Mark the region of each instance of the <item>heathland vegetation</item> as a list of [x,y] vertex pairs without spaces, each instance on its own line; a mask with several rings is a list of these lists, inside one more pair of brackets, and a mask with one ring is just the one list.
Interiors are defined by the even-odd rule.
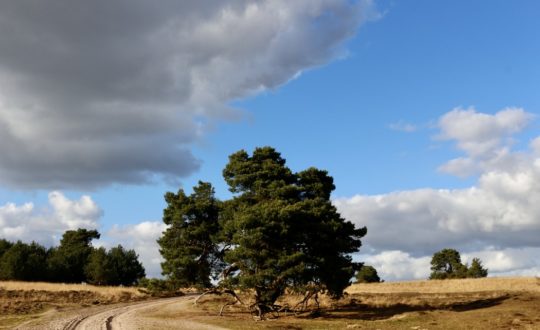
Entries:
[[[540,295],[539,278],[486,278],[488,271],[477,257],[469,264],[462,263],[460,253],[454,249],[444,249],[432,255],[430,281],[398,282],[384,283],[374,267],[353,260],[351,254],[359,251],[366,228],[358,228],[341,217],[331,202],[330,195],[335,188],[332,178],[326,171],[314,168],[293,172],[278,152],[271,147],[255,148],[251,155],[242,150],[231,155],[222,173],[233,196],[227,200],[218,200],[210,183],[200,182],[189,195],[182,188],[176,193],[166,193],[163,220],[167,227],[158,241],[163,259],[163,279],[146,279],[143,268],[135,251],[124,249],[121,245],[109,249],[92,247],[92,240],[101,237],[97,231],[82,229],[65,232],[58,246],[46,248],[36,243],[11,242],[0,239],[0,280],[40,281],[95,284],[100,286],[18,282],[0,282],[0,308],[4,313],[0,321],[12,325],[22,321],[16,315],[36,313],[50,307],[70,305],[86,306],[146,299],[152,296],[181,295],[179,289],[197,290],[202,293],[197,299],[185,296],[181,310],[173,308],[155,311],[145,317],[179,319],[186,316],[193,320],[235,329],[276,328],[320,329],[335,328],[419,329],[478,328],[533,328],[540,325],[537,305]],[[127,285],[138,284],[139,289],[103,287],[107,285]],[[252,315],[257,319],[276,318],[267,324],[252,323]],[[194,299],[197,305],[185,304],[188,298]],[[222,318],[214,317],[219,309]],[[230,308],[223,314],[225,305]]]

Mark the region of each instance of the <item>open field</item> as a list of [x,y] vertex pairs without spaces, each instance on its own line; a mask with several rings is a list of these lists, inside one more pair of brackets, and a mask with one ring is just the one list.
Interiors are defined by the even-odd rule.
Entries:
[[[347,288],[348,296],[337,302],[321,297],[321,310],[318,314],[308,312],[297,315],[282,314],[279,318],[255,323],[250,315],[238,307],[229,310],[223,318],[199,315],[199,320],[216,325],[234,329],[405,329],[540,329],[540,280],[533,278],[485,278],[481,279],[447,280],[443,281],[420,281],[368,284],[357,284]],[[207,304],[203,303],[201,309],[216,316],[220,302],[213,298],[208,298]],[[295,298],[288,296],[282,303],[294,304]],[[162,312],[159,317],[175,317],[174,313],[168,316]],[[217,298],[222,301],[227,298]]]
[[15,324],[34,318],[38,318],[44,313],[58,312],[69,309],[73,309],[90,306],[112,304],[122,302],[136,301],[147,299],[147,296],[139,292],[136,288],[116,287],[99,287],[90,285],[72,284],[61,284],[34,282],[0,281],[0,328],[9,328]]
[[[204,296],[196,307],[186,299],[194,300],[193,296],[158,304],[151,308],[141,308],[133,315],[144,324],[159,324],[161,328],[167,323],[167,329],[181,328],[187,324],[206,324],[229,329],[408,329],[416,330],[425,329],[540,329],[540,280],[536,278],[486,278],[475,279],[366,284],[353,285],[347,289],[348,294],[339,301],[333,301],[327,297],[320,297],[321,309],[316,312],[313,303],[306,312],[297,314],[281,312],[278,318],[269,317],[267,321],[255,321],[243,306],[238,305],[227,307],[223,317],[217,316],[220,307],[231,298],[225,296]],[[104,311],[124,304],[105,306],[113,303],[147,299],[134,288],[112,288],[83,285],[56,285],[41,283],[0,282],[0,306],[29,306],[25,309],[8,307],[0,318],[0,327],[9,328],[32,319],[52,319],[76,313],[91,313],[93,309]],[[292,306],[302,297],[289,295],[277,303],[283,306]]]
[[427,293],[461,293],[472,292],[495,291],[503,290],[509,292],[535,292],[540,293],[540,278],[530,277],[495,277],[489,278],[468,279],[440,280],[429,280],[364,284],[354,284],[345,290],[348,294],[361,293],[389,293],[404,292]]

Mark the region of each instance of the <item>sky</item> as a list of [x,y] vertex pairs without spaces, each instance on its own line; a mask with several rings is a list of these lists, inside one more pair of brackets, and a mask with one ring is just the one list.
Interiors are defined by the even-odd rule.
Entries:
[[540,118],[540,23],[537,18],[540,4],[535,0],[505,1],[274,0],[182,1],[164,0],[157,4],[139,0],[77,2],[65,0],[36,1],[12,0],[0,2],[0,231],[0,236],[9,240],[37,241],[48,246],[57,244],[64,231],[81,227],[98,229],[103,237],[93,245],[110,247],[119,244],[136,250],[149,276],[160,276],[160,260],[156,240],[166,228],[162,220],[165,191],[189,190],[200,180],[212,182],[220,199],[231,197],[220,174],[231,153],[268,145],[278,149],[294,172],[313,166],[328,170],[337,185],[331,199],[344,218],[368,229],[360,252],[353,258],[374,266],[386,281],[426,279],[432,254],[443,248],[456,248],[466,263],[478,256],[493,276],[540,275]]

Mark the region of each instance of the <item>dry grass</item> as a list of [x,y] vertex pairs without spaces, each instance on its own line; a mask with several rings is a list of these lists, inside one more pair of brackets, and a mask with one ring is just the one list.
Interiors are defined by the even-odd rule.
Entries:
[[439,280],[430,280],[418,281],[398,282],[354,284],[345,290],[348,294],[362,293],[404,293],[408,292],[413,293],[465,293],[494,291],[517,292],[536,292],[540,293],[540,281],[538,278],[518,277],[495,277],[491,278],[469,279]]
[[95,305],[142,300],[148,297],[135,288],[117,287],[99,287],[90,285],[72,284],[59,284],[35,282],[0,281],[0,315],[21,315],[38,313],[51,308],[63,308],[70,307],[74,308]]
[[[336,302],[326,297],[320,297],[321,309],[318,313],[307,312],[298,314],[281,313],[279,318],[256,323],[243,306],[228,306],[223,317],[217,317],[220,306],[232,298],[225,296],[204,296],[199,306],[188,305],[181,308],[160,309],[150,313],[148,317],[172,319],[188,319],[235,329],[377,329],[385,330],[406,329],[540,329],[540,278],[487,278],[477,279],[434,281],[418,281],[370,284],[355,284],[348,288],[346,297]],[[43,311],[61,310],[86,306],[133,300],[146,299],[137,289],[116,287],[96,287],[89,285],[69,285],[42,283],[12,282],[0,282],[0,328],[10,328],[30,318],[40,318]],[[292,306],[303,297],[290,295],[282,299],[279,304]]]
[[16,290],[27,291],[34,290],[55,292],[64,291],[84,291],[97,293],[106,297],[114,298],[128,293],[133,296],[144,296],[144,294],[140,292],[134,287],[97,286],[82,284],[47,283],[45,282],[32,282],[10,281],[0,281],[0,289],[9,290]]
[[[313,310],[301,314],[281,313],[280,317],[263,322],[254,322],[251,316],[245,309],[237,305],[227,309],[224,317],[216,317],[220,305],[228,301],[227,297],[206,297],[199,308],[199,313],[190,314],[200,321],[235,329],[344,329],[348,328],[369,329],[540,329],[540,278],[485,278],[481,279],[447,280],[443,281],[417,281],[373,284],[355,284],[347,289],[347,295],[339,301],[332,300],[327,297],[320,297],[321,308],[319,312],[313,313],[314,304],[309,305]],[[292,306],[303,297],[290,295],[280,300],[279,304]]]

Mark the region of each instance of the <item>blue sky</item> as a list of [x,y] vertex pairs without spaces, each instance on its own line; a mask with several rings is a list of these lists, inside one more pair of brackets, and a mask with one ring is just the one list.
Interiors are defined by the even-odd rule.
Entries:
[[[458,106],[475,106],[480,112],[493,113],[507,106],[519,106],[537,114],[540,104],[535,94],[540,84],[540,64],[537,59],[540,49],[540,30],[534,13],[540,6],[530,1],[510,9],[507,1],[495,1],[490,3],[462,1],[450,2],[416,1],[412,2],[377,3],[383,15],[380,19],[363,25],[356,36],[347,42],[347,55],[323,67],[307,71],[300,77],[279,88],[234,104],[248,112],[249,117],[241,122],[225,123],[208,136],[206,144],[195,149],[205,163],[202,170],[194,175],[218,183],[227,155],[241,148],[252,150],[255,146],[272,145],[282,152],[292,166],[299,169],[312,165],[330,170],[337,181],[336,195],[347,196],[359,193],[374,194],[397,190],[426,187],[459,187],[471,183],[438,174],[435,168],[456,154],[451,145],[432,140],[437,131],[429,128],[441,115]],[[412,134],[389,130],[389,125],[401,122],[419,126],[419,132]]]
[[[51,61],[58,89],[26,82],[25,77],[45,79],[48,73],[40,65],[43,58],[22,57],[18,62],[0,54],[0,125],[5,122],[18,129],[20,140],[34,146],[43,140],[47,155],[13,148],[14,142],[0,147],[5,162],[0,161],[0,217],[0,232],[9,238],[36,239],[48,243],[68,226],[70,216],[74,223],[97,227],[106,236],[101,245],[120,243],[138,248],[152,274],[156,275],[156,253],[147,253],[159,233],[164,193],[182,187],[187,190],[199,180],[213,182],[221,199],[230,196],[220,174],[230,154],[240,149],[250,151],[258,146],[271,145],[283,154],[293,171],[313,166],[325,169],[334,177],[337,188],[333,196],[339,209],[349,220],[369,228],[360,259],[376,265],[387,279],[425,278],[429,256],[441,246],[421,239],[418,248],[399,243],[401,239],[380,233],[390,226],[404,230],[418,219],[434,225],[434,237],[452,237],[442,243],[462,250],[466,258],[480,255],[494,274],[537,274],[540,264],[531,259],[540,247],[532,240],[520,244],[519,234],[525,232],[540,233],[539,211],[534,207],[538,183],[537,153],[528,145],[538,136],[540,105],[540,24],[536,16],[540,9],[538,1],[325,1],[316,4],[302,1],[292,5],[283,0],[257,7],[254,1],[230,1],[232,7],[214,8],[202,1],[192,8],[202,29],[191,31],[194,36],[164,55],[157,49],[132,60],[153,56],[166,61],[192,47],[200,58],[209,53],[224,61],[203,63],[187,61],[174,69],[173,79],[164,74],[142,85],[124,83],[148,77],[159,61],[149,61],[138,65],[149,69],[136,77],[111,70],[97,61],[103,56],[116,57],[115,49],[83,53],[81,44],[70,43],[74,35],[91,45],[116,39],[102,40],[87,28],[73,29],[72,36],[53,28],[48,32],[74,53],[74,67]],[[53,18],[14,6],[0,16],[0,24],[10,25],[13,17],[27,18],[3,44],[25,54],[42,44],[22,41],[29,36],[16,33],[51,27]],[[82,124],[86,119],[101,127],[117,118],[109,116],[116,111],[124,122],[142,125],[137,133],[119,124],[106,131],[102,142],[95,132],[83,137],[96,143],[61,149],[67,139],[84,140],[77,132],[61,132],[62,145],[56,139],[56,124],[94,131]],[[147,149],[144,138],[147,107],[163,108],[164,118],[180,118],[185,124],[171,128],[157,119],[155,125],[169,130],[164,137],[149,128]],[[162,146],[173,141],[201,162],[199,167],[190,163],[189,156],[167,158],[159,166],[147,165],[145,157],[168,155],[176,149]],[[464,195],[501,210],[498,214],[519,213],[519,219],[498,217],[468,206],[459,211]],[[184,100],[182,87],[170,88],[170,81],[181,85],[183,73],[197,67],[191,84],[201,83],[205,86]],[[92,68],[110,76],[106,81],[119,81],[122,88],[102,88],[85,81],[76,74],[91,75]],[[119,23],[130,37],[139,12],[132,8],[109,8],[136,18],[128,23]],[[444,171],[443,166],[456,157],[465,159],[477,169],[471,172],[462,167]],[[118,160],[98,148],[103,145],[135,151]],[[86,104],[75,111],[65,86],[81,86],[73,90]],[[101,164],[72,172],[71,157]],[[278,30],[274,29],[272,10],[290,12]],[[509,184],[509,178],[524,191],[502,196],[502,182]],[[110,169],[116,166],[139,166],[128,179]],[[43,115],[57,118],[49,130],[38,125]],[[54,55],[59,46],[53,42],[45,44],[44,58]],[[256,6],[259,23],[252,25],[247,8]],[[266,49],[268,31],[273,33],[278,46]],[[516,240],[501,241],[505,229],[516,233]],[[156,180],[152,185],[135,176],[143,173]],[[43,231],[23,230],[35,220]],[[464,132],[451,130],[450,123],[462,123]],[[488,151],[478,151],[480,143],[494,143]],[[228,9],[236,17],[231,24],[223,14]],[[30,96],[35,108],[28,107],[20,100]],[[236,30],[245,40],[233,38],[227,29]],[[207,25],[217,30],[212,38],[205,34]],[[106,116],[101,116],[101,104],[111,105]],[[143,108],[134,115],[117,104],[126,104],[126,109]],[[36,132],[36,142],[23,133],[27,130]],[[142,134],[140,150],[125,140],[138,141]],[[177,180],[174,184],[158,179],[160,175]],[[31,211],[22,211],[24,203],[34,203]],[[174,32],[182,36],[184,26],[179,23]],[[90,202],[77,204],[82,196],[89,196]],[[64,223],[47,229],[47,221]],[[137,55],[139,43],[128,44]],[[59,192],[62,198],[51,198],[51,191]],[[73,24],[59,18],[58,26]],[[156,10],[155,16],[174,15]],[[21,121],[14,113],[27,114]],[[132,53],[120,54],[131,60]],[[55,205],[51,200],[65,201]]]

